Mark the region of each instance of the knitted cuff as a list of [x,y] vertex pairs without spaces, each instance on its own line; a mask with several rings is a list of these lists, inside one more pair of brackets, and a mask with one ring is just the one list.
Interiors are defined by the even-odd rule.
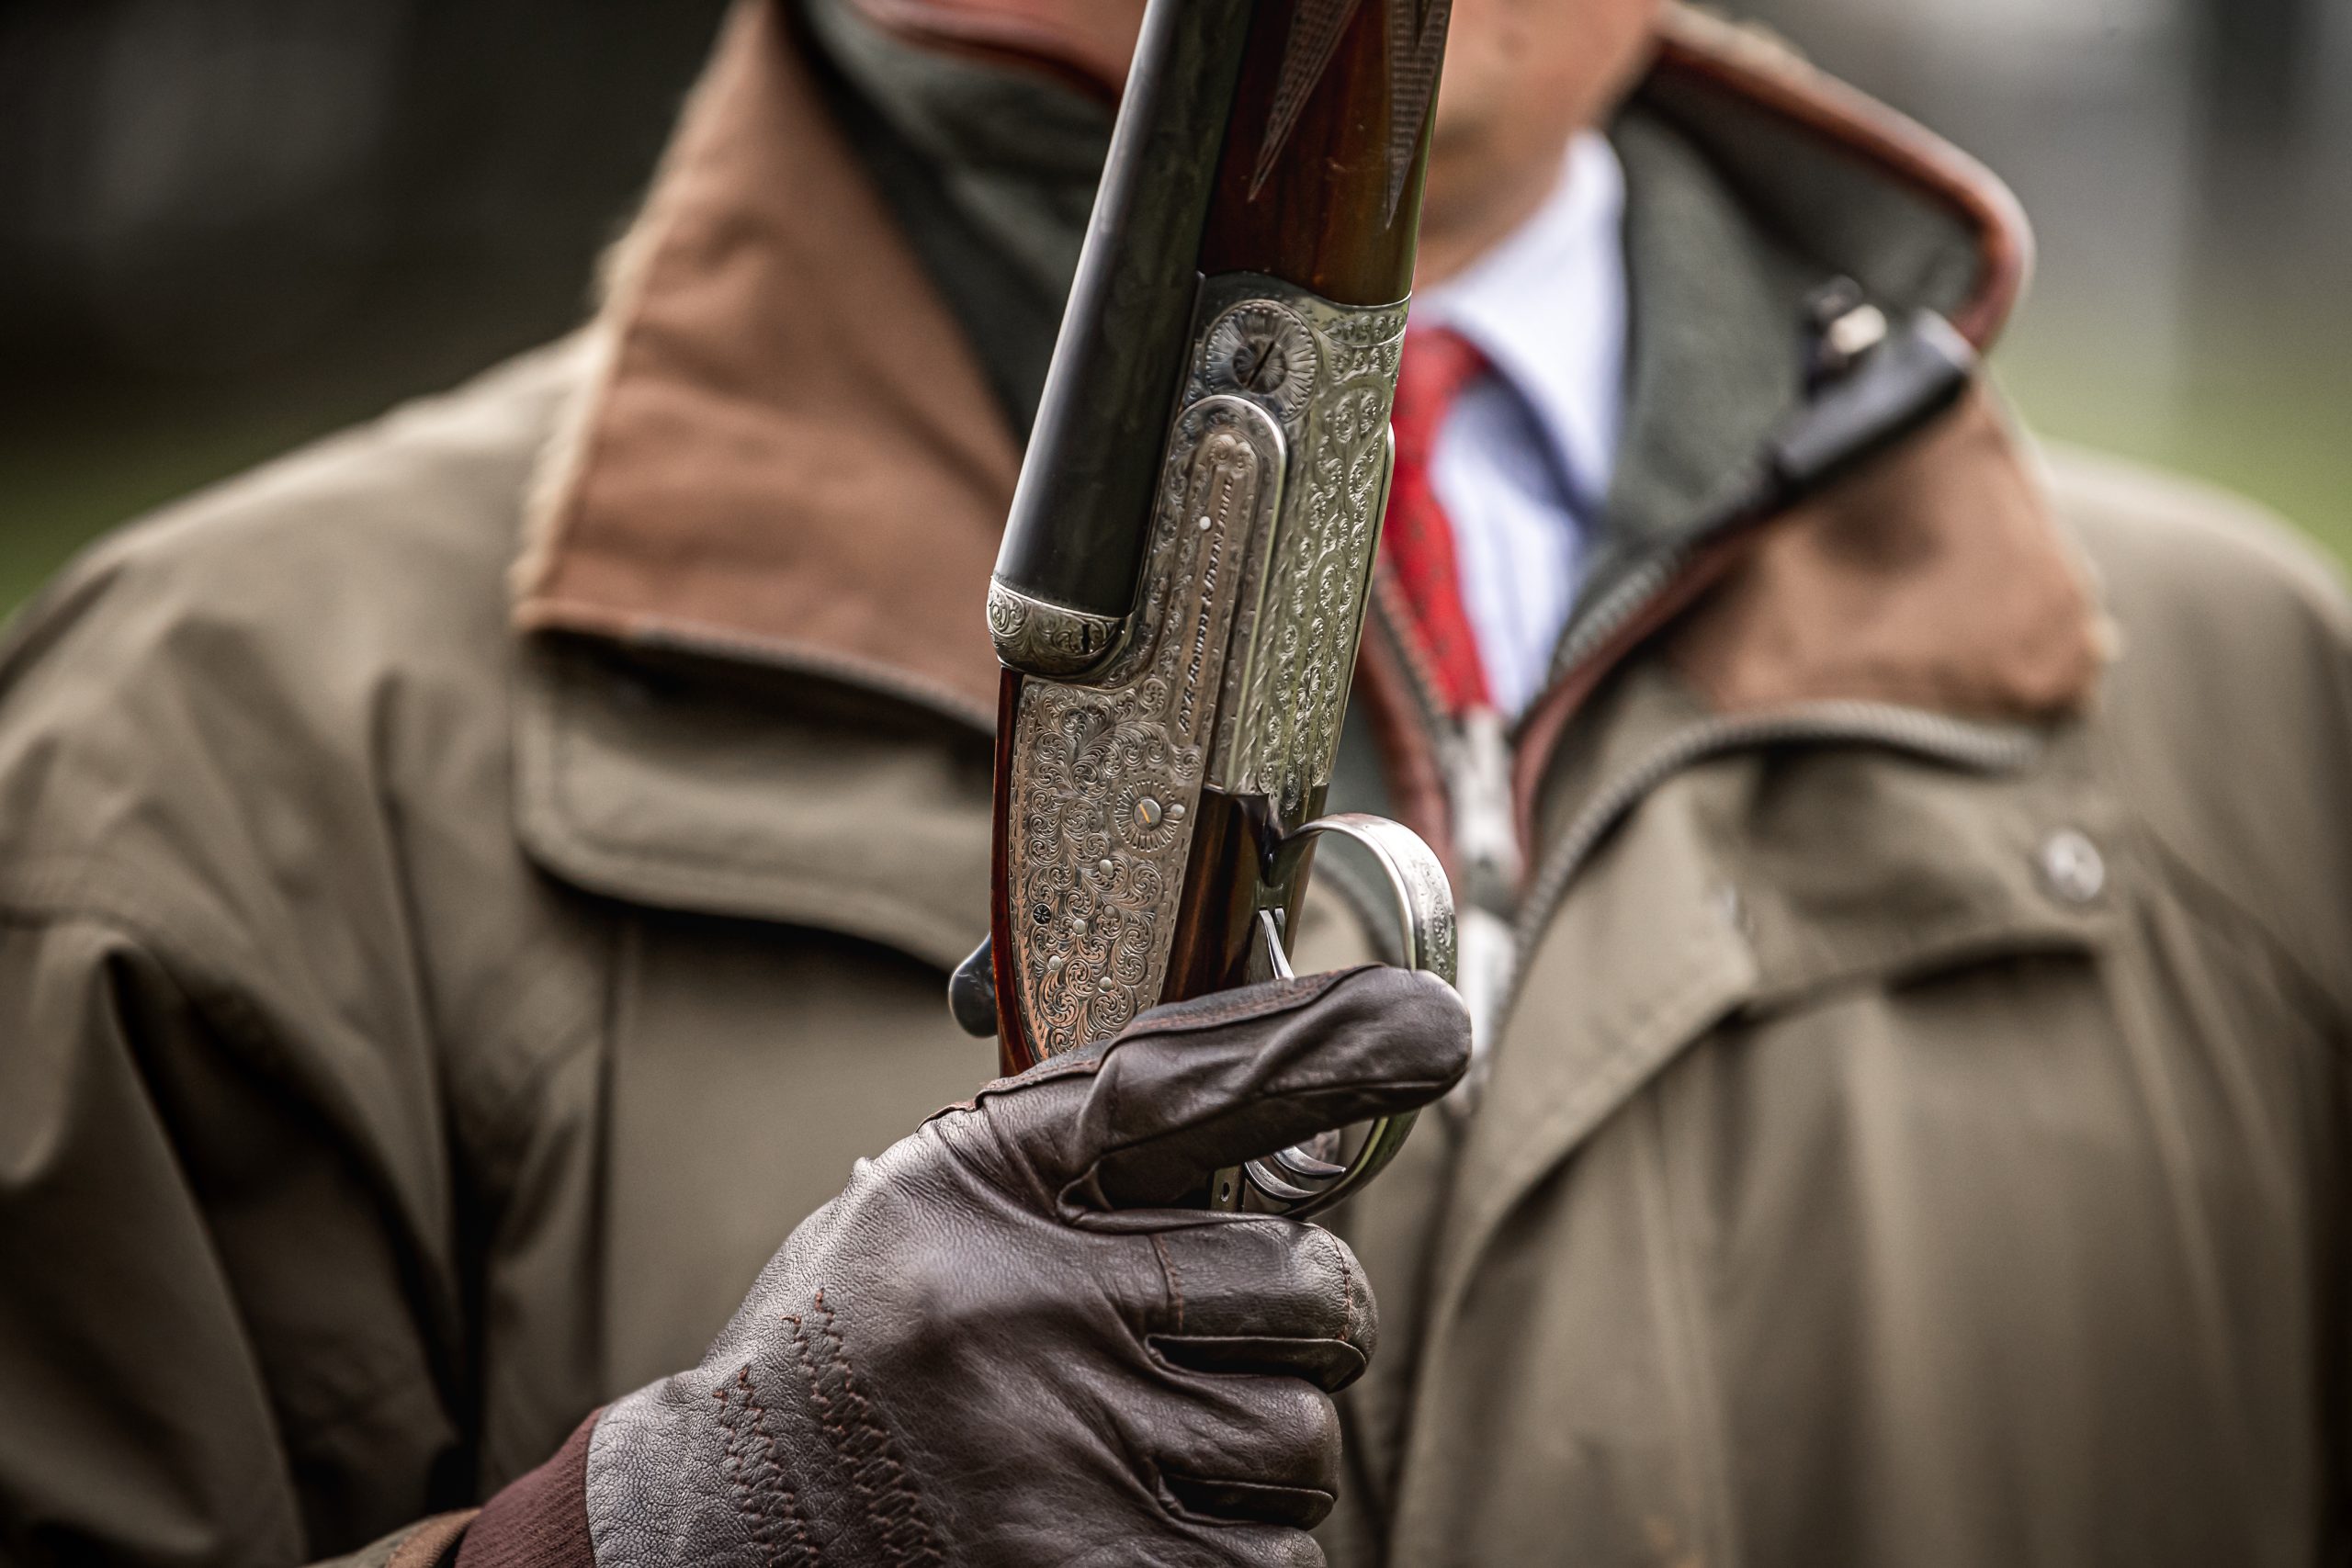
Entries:
[[490,1500],[468,1529],[455,1568],[594,1568],[594,1557],[585,1507],[585,1481],[590,1442],[600,1412],[588,1417],[552,1459],[503,1489]]

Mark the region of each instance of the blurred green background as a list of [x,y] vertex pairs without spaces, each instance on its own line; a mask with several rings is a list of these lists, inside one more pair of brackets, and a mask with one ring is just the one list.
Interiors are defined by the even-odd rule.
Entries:
[[0,609],[21,601],[90,536],[119,521],[562,333],[583,316],[595,259],[626,220],[714,36],[726,0],[0,0]]
[[[0,8],[0,610],[19,602],[91,536],[116,522],[561,332],[582,313],[595,255],[626,220],[723,9],[721,0],[11,0]],[[2039,430],[2199,474],[2268,502],[2352,558],[2352,6],[2338,0],[1759,0],[1742,8],[1823,62],[1956,137],[2013,181],[2037,220],[2043,260],[2037,287],[1998,363],[2012,394]]]

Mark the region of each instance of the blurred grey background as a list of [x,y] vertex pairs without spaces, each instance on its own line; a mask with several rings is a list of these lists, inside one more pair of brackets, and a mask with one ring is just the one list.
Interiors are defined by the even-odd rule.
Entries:
[[[0,0],[0,610],[20,600],[94,532],[173,496],[560,333],[582,315],[595,255],[626,220],[718,21],[717,0]],[[2011,179],[2038,221],[2043,260],[2036,289],[2000,361],[2008,387],[2039,429],[2199,473],[2268,502],[2352,557],[2352,0],[1755,0],[1736,9],[1777,29],[1818,61],[1952,135]]]

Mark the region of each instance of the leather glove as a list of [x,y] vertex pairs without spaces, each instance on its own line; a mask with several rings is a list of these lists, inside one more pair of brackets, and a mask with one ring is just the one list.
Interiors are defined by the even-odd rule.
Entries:
[[1332,1506],[1340,1443],[1331,1394],[1361,1373],[1374,1345],[1375,1310],[1359,1264],[1336,1236],[1299,1221],[1193,1210],[1211,1173],[1351,1122],[1428,1104],[1457,1080],[1468,1062],[1468,1021],[1450,990],[1428,976],[1375,967],[1250,987],[1145,1013],[1118,1038],[991,1086],[857,1170],[846,1191],[797,1229],[699,1367],[619,1401],[585,1435],[586,1519],[600,1568],[675,1564],[863,1568],[869,1564],[1320,1564],[1308,1531]]

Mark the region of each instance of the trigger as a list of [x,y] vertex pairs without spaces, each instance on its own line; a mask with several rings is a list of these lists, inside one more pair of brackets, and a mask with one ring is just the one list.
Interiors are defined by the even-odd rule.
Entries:
[[976,1038],[995,1038],[998,1032],[998,1015],[992,956],[992,939],[984,939],[977,950],[954,971],[948,981],[947,997],[951,1014],[960,1028]]

